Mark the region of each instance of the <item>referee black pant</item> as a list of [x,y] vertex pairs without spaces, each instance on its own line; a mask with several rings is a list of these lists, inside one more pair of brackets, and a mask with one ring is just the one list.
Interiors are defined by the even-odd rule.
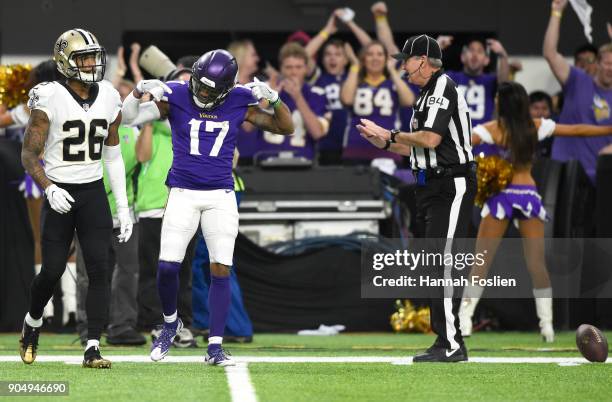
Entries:
[[108,254],[113,224],[107,197],[102,180],[83,184],[69,184],[55,183],[68,192],[75,200],[69,213],[61,214],[53,210],[46,199],[43,205],[41,215],[41,238],[42,266],[41,271],[34,279],[31,285],[31,300],[29,312],[32,318],[37,319],[42,317],[44,307],[52,296],[54,288],[65,270],[71,244],[76,230],[86,266],[89,283],[86,305],[88,320],[88,339],[99,339],[103,328],[107,321],[109,301],[109,286],[107,278]]
[[[468,237],[472,209],[476,192],[476,181],[475,174],[471,172],[464,176],[456,177],[441,177],[428,179],[426,184],[416,188],[417,220],[417,232],[419,236],[432,240],[432,244],[437,252],[452,252],[452,239]],[[429,287],[429,298],[430,314],[432,330],[437,336],[434,346],[450,349],[457,349],[463,345],[463,339],[459,327],[458,311],[460,303],[460,292],[448,285],[448,287]],[[443,266],[429,271],[428,275],[438,278],[453,278],[457,272],[452,266]]]

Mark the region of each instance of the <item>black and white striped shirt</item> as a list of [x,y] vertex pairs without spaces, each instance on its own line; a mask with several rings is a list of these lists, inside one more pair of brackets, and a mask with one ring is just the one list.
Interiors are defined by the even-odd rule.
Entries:
[[474,160],[471,143],[471,121],[467,104],[464,98],[458,93],[456,83],[439,69],[422,89],[416,101],[411,122],[412,132],[423,130],[434,132],[441,135],[442,139],[439,145],[433,149],[418,147],[412,147],[410,156],[412,169],[426,169],[438,167],[448,167],[453,165],[464,164]]

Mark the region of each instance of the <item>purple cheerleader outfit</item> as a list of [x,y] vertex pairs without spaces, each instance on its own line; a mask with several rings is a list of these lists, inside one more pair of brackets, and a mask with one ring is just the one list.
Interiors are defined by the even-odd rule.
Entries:
[[[548,218],[536,187],[531,185],[510,184],[500,192],[493,195],[486,200],[481,213],[483,218],[489,215],[500,220],[507,219],[512,220],[516,227],[518,225],[518,220],[524,220],[533,218],[537,218],[545,222]],[[553,134],[556,125],[554,121],[547,119],[542,119],[538,134],[539,141],[549,137]],[[483,143],[493,144],[494,142],[490,133],[484,126],[480,125],[473,128],[473,133],[479,136]]]
[[[26,172],[22,181],[19,186],[19,191],[23,191],[25,199],[37,199],[42,197],[44,190],[34,181],[33,177]],[[40,160],[40,165],[44,167],[44,161]]]
[[41,197],[44,191],[34,180],[28,173],[25,173],[24,179],[19,186],[19,190],[23,192],[25,198],[37,199]]
[[538,193],[536,187],[531,185],[522,185],[510,184],[503,190],[487,199],[480,215],[484,217],[490,214],[495,218],[500,220],[505,219],[512,219],[516,225],[518,219],[524,220],[525,219],[538,218],[543,221],[547,220],[547,215],[541,201],[541,197]]

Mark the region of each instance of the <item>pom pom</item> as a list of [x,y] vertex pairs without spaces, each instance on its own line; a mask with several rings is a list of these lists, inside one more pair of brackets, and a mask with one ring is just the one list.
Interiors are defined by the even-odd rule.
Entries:
[[414,305],[408,300],[396,300],[396,307],[397,311],[390,316],[390,323],[394,332],[402,332],[407,333],[412,332],[423,333],[427,333],[431,332],[430,315],[430,311],[428,307],[426,307],[415,309]]
[[475,158],[478,164],[477,175],[478,190],[475,199],[475,204],[480,207],[483,207],[485,201],[493,195],[498,193],[508,186],[512,179],[513,173],[513,167],[511,163],[496,155],[483,157],[479,156]]
[[32,68],[29,64],[16,64],[14,65],[0,65],[0,104],[1,104],[8,109],[12,109],[18,105],[27,101],[27,93],[29,89],[27,86]]

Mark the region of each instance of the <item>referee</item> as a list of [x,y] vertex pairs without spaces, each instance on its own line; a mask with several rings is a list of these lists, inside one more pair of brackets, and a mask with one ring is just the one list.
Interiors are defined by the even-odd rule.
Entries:
[[[431,239],[446,239],[439,247],[446,252],[451,252],[452,243],[449,239],[467,237],[472,208],[476,191],[475,165],[471,147],[471,125],[468,107],[464,99],[457,91],[457,86],[442,70],[442,52],[436,40],[426,35],[419,35],[408,38],[401,53],[392,56],[403,62],[403,67],[411,83],[418,85],[421,90],[414,106],[410,133],[385,129],[364,118],[357,127],[363,136],[379,148],[410,156],[411,164],[416,180],[417,223],[421,236]],[[414,362],[454,362],[467,360],[467,353],[459,327],[458,309],[461,299],[452,297],[453,287],[431,288],[430,297],[431,325],[437,336],[435,343],[424,353],[414,357]],[[435,270],[437,278],[449,277],[455,271],[448,265]]]

